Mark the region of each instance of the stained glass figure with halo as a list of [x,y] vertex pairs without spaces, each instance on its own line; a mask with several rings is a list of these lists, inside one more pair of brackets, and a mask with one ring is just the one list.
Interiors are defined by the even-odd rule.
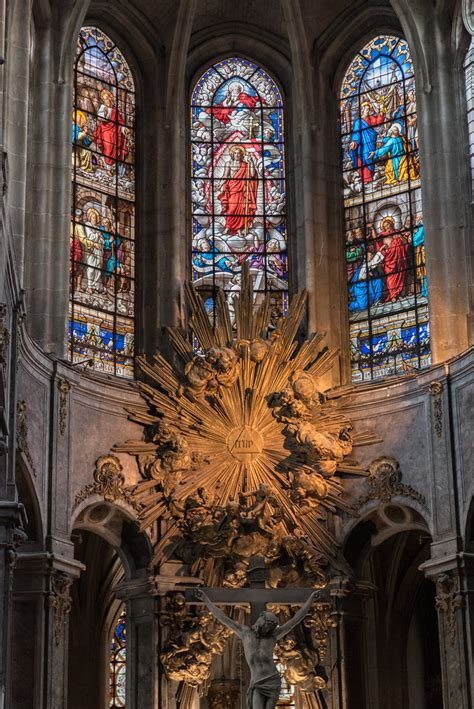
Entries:
[[285,184],[284,109],[280,91],[273,79],[260,66],[246,59],[231,57],[214,64],[200,76],[193,90],[191,100],[191,186],[193,233],[193,280],[201,293],[209,313],[213,316],[217,287],[224,289],[233,316],[233,297],[239,291],[242,263],[248,262],[254,282],[255,305],[259,304],[266,293],[270,293],[274,320],[286,313],[288,284]]
[[346,238],[346,263],[353,381],[361,381],[415,370],[430,364],[430,348],[427,280],[425,262],[424,230],[421,195],[415,77],[410,52],[406,41],[398,37],[383,35],[373,39],[356,55],[345,74],[340,93]]
[[70,292],[68,346],[70,359],[73,363],[88,362],[96,372],[133,377],[134,334],[135,192],[135,168],[134,149],[135,103],[133,78],[124,56],[108,36],[95,27],[83,27],[78,40],[74,76],[74,102],[71,133],[72,149],[72,201],[70,259]]

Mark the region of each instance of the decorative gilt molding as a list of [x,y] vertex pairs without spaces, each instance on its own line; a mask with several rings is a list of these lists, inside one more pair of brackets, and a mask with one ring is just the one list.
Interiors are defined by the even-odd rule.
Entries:
[[456,611],[463,606],[464,600],[459,590],[458,582],[458,578],[451,574],[447,573],[442,573],[436,580],[436,592],[435,607],[438,612],[445,614],[448,637],[451,644],[454,645],[456,637]]
[[54,639],[56,646],[59,646],[63,633],[65,624],[67,617],[71,610],[72,606],[70,591],[73,580],[68,574],[62,571],[57,571],[51,578],[51,590],[48,595],[46,601],[47,607],[53,610],[53,623]]
[[25,457],[29,464],[31,471],[36,478],[37,475],[36,470],[30,451],[28,441],[28,432],[27,409],[26,404],[24,400],[19,400],[17,403],[17,413],[16,430],[17,448]]
[[327,603],[315,603],[312,607],[311,611],[302,624],[311,630],[314,644],[318,651],[320,662],[323,663],[327,654],[329,639],[329,631],[337,626],[337,619],[333,612],[333,608],[331,604]]
[[387,504],[395,496],[403,496],[408,497],[424,505],[425,503],[425,497],[411,486],[408,486],[402,483],[402,475],[398,461],[394,457],[383,456],[374,460],[369,467],[368,487],[369,491],[356,502],[355,507],[358,511],[365,504],[372,500],[378,500]]
[[111,454],[106,454],[97,459],[93,475],[94,483],[84,486],[77,494],[75,498],[75,504],[76,506],[92,495],[96,494],[102,496],[106,502],[113,502],[119,499],[130,505],[138,513],[142,506],[132,494],[132,489],[125,486],[125,477],[123,473],[123,468],[118,458]]
[[59,428],[61,435],[64,435],[67,426],[68,412],[68,395],[71,389],[71,385],[69,381],[65,379],[59,379],[57,383],[58,388],[59,392]]
[[442,436],[443,423],[442,418],[442,399],[443,385],[440,381],[434,380],[429,386],[428,392],[433,399],[433,405],[434,427],[436,433],[438,437]]
[[6,304],[0,302],[0,365],[5,364],[6,362],[6,356],[8,348],[10,341],[10,333],[6,326],[7,314],[7,309]]

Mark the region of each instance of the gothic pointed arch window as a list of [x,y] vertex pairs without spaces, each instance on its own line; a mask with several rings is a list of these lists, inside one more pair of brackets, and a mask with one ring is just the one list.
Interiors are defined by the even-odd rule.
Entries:
[[353,59],[343,79],[340,95],[342,142],[348,300],[353,381],[362,381],[418,369],[430,364],[430,350],[427,281],[425,263],[424,232],[420,183],[419,153],[414,69],[409,49],[405,40],[394,36],[380,35],[369,42]]
[[134,334],[135,192],[135,98],[133,77],[123,54],[110,38],[96,27],[85,26],[81,30],[78,41],[74,71],[74,105],[72,115],[72,200],[70,266],[70,293],[68,343],[70,360],[75,363],[88,362],[97,372],[133,377]]
[[242,265],[248,263],[253,281],[255,305],[259,305],[268,292],[270,296],[272,321],[286,313],[288,285],[285,189],[284,109],[281,93],[276,83],[264,69],[252,61],[237,57],[230,57],[214,64],[199,77],[192,92],[190,118],[191,152],[192,242],[192,278],[204,300],[207,311],[213,319],[217,289],[222,287],[233,317],[233,297],[239,288]]

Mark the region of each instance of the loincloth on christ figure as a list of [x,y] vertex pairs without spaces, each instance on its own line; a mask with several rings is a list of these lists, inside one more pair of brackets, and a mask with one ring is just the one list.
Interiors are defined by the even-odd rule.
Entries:
[[279,673],[275,670],[271,675],[259,679],[252,682],[251,683],[247,692],[247,709],[253,709],[253,699],[255,692],[267,698],[274,697],[277,701],[281,690],[281,678]]

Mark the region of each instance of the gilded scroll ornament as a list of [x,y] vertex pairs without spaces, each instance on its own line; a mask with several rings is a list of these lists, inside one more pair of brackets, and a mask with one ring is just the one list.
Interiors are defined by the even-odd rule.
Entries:
[[[305,311],[306,295],[303,291],[293,299],[287,315],[270,328],[270,297],[254,310],[248,266],[243,266],[241,292],[235,298],[235,330],[232,326],[226,297],[221,292],[216,301],[216,325],[212,327],[200,294],[188,283],[186,290],[191,313],[189,338],[176,328],[168,332],[179,362],[175,367],[158,354],[150,361],[138,357],[138,364],[147,381],[137,383],[148,408],[130,412],[131,418],[144,426],[144,438],[114,446],[114,450],[136,455],[143,480],[136,485],[135,498],[142,506],[140,517],[142,531],[161,518],[170,520],[155,550],[154,564],[165,559],[169,549],[192,567],[192,574],[204,573],[206,583],[239,586],[246,584],[246,571],[251,555],[262,554],[272,569],[272,584],[320,583],[329,560],[342,568],[344,561],[325,522],[327,514],[339,510],[351,511],[342,496],[341,473],[366,474],[353,457],[354,446],[370,444],[376,438],[366,433],[355,432],[344,412],[349,402],[348,392],[327,395],[321,391],[320,379],[332,367],[338,352],[321,348],[322,335],[313,335],[303,344],[296,340]],[[200,343],[194,352],[193,343]]]
[[337,621],[330,604],[326,603],[317,603],[313,605],[310,613],[303,622],[303,625],[311,630],[313,642],[318,651],[320,661],[324,662],[327,654],[329,639],[329,631],[337,626]]
[[456,637],[456,611],[463,606],[464,601],[458,586],[458,580],[452,575],[448,573],[442,573],[436,580],[436,595],[435,606],[437,611],[444,614],[446,619],[446,624],[448,635],[451,645],[454,645]]
[[36,478],[37,474],[29,447],[28,438],[28,431],[27,408],[24,400],[17,401],[17,413],[16,430],[17,448],[25,457],[30,467],[31,471]]
[[122,466],[119,460],[116,456],[109,454],[97,459],[93,476],[94,483],[86,485],[76,494],[75,501],[76,506],[92,495],[96,494],[101,496],[106,502],[113,502],[117,500],[122,500],[134,508],[137,513],[141,508],[139,501],[133,496],[131,488],[125,486],[125,479]]
[[46,600],[47,607],[53,609],[53,618],[54,640],[57,646],[60,644],[64,629],[66,619],[71,610],[72,606],[70,591],[72,583],[72,578],[66,573],[62,571],[57,571],[51,578],[51,589]]
[[360,509],[363,505],[372,500],[378,500],[387,504],[395,496],[403,496],[408,497],[421,504],[425,504],[425,500],[424,496],[412,487],[402,483],[402,473],[398,461],[394,458],[387,456],[382,456],[373,461],[369,466],[368,486],[369,490],[367,494],[359,499],[356,504],[356,509]]
[[67,426],[68,410],[68,397],[71,387],[71,385],[69,381],[65,379],[60,379],[57,384],[59,392],[59,428],[61,435],[64,435]]
[[433,407],[434,425],[435,431],[438,437],[442,436],[443,423],[442,408],[442,400],[443,384],[438,381],[432,381],[428,390],[430,395],[433,399]]

